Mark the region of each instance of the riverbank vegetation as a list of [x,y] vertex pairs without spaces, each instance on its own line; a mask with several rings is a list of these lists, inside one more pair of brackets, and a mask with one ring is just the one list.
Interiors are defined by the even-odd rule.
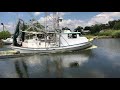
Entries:
[[[75,29],[73,30],[76,31],[81,32],[81,33],[89,38],[98,37],[102,38],[103,37],[119,38],[120,38],[120,19],[116,20],[110,21],[108,23],[104,24],[97,24],[89,26],[87,26],[83,28],[80,26],[79,26]],[[86,31],[90,31],[86,33],[85,34]]]
[[0,34],[0,40],[3,39],[5,39],[11,37],[11,33],[8,31],[1,31]]
[[8,31],[1,31],[0,34],[0,49],[3,45],[3,43],[1,39],[6,39],[10,37],[11,37],[11,33]]
[[100,36],[111,36],[113,38],[120,38],[120,30],[106,30],[106,31],[98,33],[97,35]]
[[93,38],[100,38],[98,39],[103,38],[120,38],[120,30],[106,30],[103,32],[101,32],[93,34],[87,34],[83,36],[86,36],[88,39]]

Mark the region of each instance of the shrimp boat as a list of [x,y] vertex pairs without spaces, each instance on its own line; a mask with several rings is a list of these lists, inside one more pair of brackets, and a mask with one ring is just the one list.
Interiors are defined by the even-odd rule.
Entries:
[[[32,22],[26,30],[25,25],[25,24],[23,20],[19,19],[13,38],[13,42],[12,49],[13,49],[20,52],[21,53],[49,53],[66,52],[71,52],[75,50],[78,50],[87,48],[92,46],[91,42],[79,32],[73,32],[70,30],[61,30],[59,27],[59,22],[62,20],[58,17],[58,13],[53,13],[53,28],[51,29],[47,29],[48,26],[46,24],[47,24],[47,20],[46,18],[45,20],[45,28],[43,25],[43,28],[39,28],[35,25],[36,21],[30,21]],[[37,21],[37,25],[39,24]],[[19,37],[19,41],[17,40]],[[47,16],[45,17],[47,18]]]

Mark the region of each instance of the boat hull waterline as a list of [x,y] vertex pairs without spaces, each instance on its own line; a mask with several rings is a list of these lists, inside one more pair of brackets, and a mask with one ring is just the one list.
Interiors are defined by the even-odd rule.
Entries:
[[14,49],[15,51],[19,51],[21,53],[51,53],[64,52],[69,52],[77,50],[85,49],[90,47],[93,45],[89,42],[87,42],[85,43],[79,44],[67,46],[58,47],[48,48],[27,48],[23,47],[11,46],[13,50]]

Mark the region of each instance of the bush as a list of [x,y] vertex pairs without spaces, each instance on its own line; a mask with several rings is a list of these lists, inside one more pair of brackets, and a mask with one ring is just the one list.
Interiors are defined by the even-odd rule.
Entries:
[[111,36],[113,31],[111,30],[106,30],[105,32],[101,32],[97,35],[102,36]]
[[5,39],[11,37],[11,33],[8,31],[1,31],[0,34],[0,39]]
[[114,38],[120,38],[120,30],[107,30],[103,32],[101,32],[97,35],[99,36],[112,36]]
[[119,31],[115,31],[112,33],[112,37],[115,38],[120,38],[120,29]]
[[118,30],[120,30],[120,22],[116,23],[115,24],[114,26],[113,29]]
[[96,24],[92,26],[91,29],[91,34],[95,34],[100,32],[101,29],[99,25],[97,24]]

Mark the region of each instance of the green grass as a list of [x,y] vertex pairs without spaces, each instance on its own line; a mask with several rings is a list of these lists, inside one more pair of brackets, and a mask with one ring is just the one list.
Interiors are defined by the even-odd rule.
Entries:
[[83,35],[89,39],[94,38],[120,38],[120,30],[105,30],[104,32],[100,32],[95,34]]
[[98,33],[98,36],[110,36],[114,38],[120,38],[120,30],[106,30],[106,31]]

